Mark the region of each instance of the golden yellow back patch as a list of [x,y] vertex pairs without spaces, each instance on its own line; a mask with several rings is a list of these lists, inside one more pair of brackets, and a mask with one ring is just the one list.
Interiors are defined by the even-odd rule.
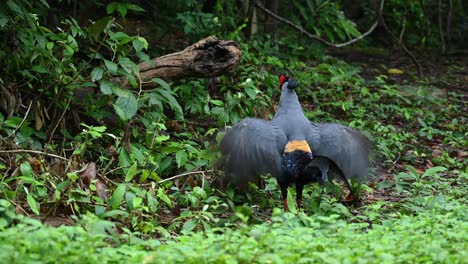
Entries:
[[295,140],[291,141],[286,144],[284,152],[287,153],[293,152],[294,151],[299,150],[303,151],[307,153],[311,153],[312,152],[310,147],[307,142],[308,141],[302,140]]

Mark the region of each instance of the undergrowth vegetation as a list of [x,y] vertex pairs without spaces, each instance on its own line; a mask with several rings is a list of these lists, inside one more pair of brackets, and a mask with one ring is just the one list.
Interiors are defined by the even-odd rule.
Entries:
[[[414,262],[461,263],[468,258],[467,162],[468,131],[466,93],[433,84],[431,77],[417,79],[411,66],[404,67],[405,75],[393,75],[373,65],[356,65],[325,53],[324,49],[293,38],[274,39],[260,36],[247,41],[242,34],[245,24],[200,13],[180,13],[175,19],[184,25],[185,34],[198,37],[210,34],[237,41],[243,52],[241,64],[228,76],[217,77],[215,81],[195,79],[170,82],[155,78],[151,89],[144,89],[140,81],[138,63],[148,62],[155,52],[145,38],[124,32],[119,19],[125,19],[128,12],[144,12],[142,8],[133,4],[113,3],[107,6],[106,15],[83,27],[72,17],[62,21],[60,27],[48,28],[34,12],[50,8],[46,2],[8,1],[0,13],[0,34],[5,40],[0,45],[0,85],[2,90],[0,120],[0,257],[8,263],[32,262],[101,263],[126,261],[152,263],[182,262],[249,263],[315,262],[326,263],[403,263]],[[375,143],[375,169],[371,181],[359,185],[361,201],[355,205],[345,202],[347,190],[337,183],[321,188],[315,185],[307,186],[301,212],[293,207],[290,214],[279,210],[280,192],[274,179],[265,177],[260,186],[252,185],[245,194],[225,185],[217,164],[217,145],[226,128],[248,116],[271,118],[279,98],[277,74],[286,72],[299,81],[298,94],[307,117],[313,122],[332,121],[359,128]],[[331,41],[359,35],[355,26],[338,11],[339,5],[326,6],[330,18],[343,19],[343,23],[325,24],[315,30],[328,32]],[[116,85],[115,79],[124,77],[128,82],[127,88]],[[447,72],[464,72],[466,67],[448,66]],[[218,4],[218,13],[229,12],[231,7]],[[296,20],[306,19],[307,10],[303,10]],[[454,81],[448,77],[441,84]]]

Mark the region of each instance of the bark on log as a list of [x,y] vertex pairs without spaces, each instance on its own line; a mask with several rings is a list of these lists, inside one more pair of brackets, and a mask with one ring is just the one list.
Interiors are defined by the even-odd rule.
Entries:
[[[240,61],[242,53],[238,44],[233,41],[218,40],[216,37],[211,36],[197,42],[181,51],[155,58],[152,59],[150,63],[146,62],[139,64],[141,80],[144,86],[151,84],[153,78],[160,78],[169,81],[193,77],[204,78],[215,77],[227,73],[238,65]],[[122,86],[126,86],[126,80],[116,80]]]

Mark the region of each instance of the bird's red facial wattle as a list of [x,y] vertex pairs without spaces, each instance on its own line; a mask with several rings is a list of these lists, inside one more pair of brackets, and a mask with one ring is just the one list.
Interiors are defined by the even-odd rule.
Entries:
[[280,80],[280,89],[281,89],[284,83],[284,82],[288,81],[289,78],[284,75],[280,75],[279,82]]

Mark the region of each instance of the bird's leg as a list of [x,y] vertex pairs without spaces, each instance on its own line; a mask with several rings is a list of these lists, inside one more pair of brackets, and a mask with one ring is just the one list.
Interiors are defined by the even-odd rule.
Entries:
[[288,185],[287,184],[283,184],[279,183],[281,190],[281,194],[282,194],[284,210],[285,212],[289,211],[287,200],[287,195],[288,191],[287,189]]
[[355,198],[354,190],[353,189],[351,185],[350,180],[345,177],[343,173],[338,173],[338,174],[348,188],[350,192],[347,198],[347,200],[349,200],[353,201]]
[[302,195],[304,184],[300,182],[296,182],[296,196],[297,208],[298,210],[301,209],[302,203]]

